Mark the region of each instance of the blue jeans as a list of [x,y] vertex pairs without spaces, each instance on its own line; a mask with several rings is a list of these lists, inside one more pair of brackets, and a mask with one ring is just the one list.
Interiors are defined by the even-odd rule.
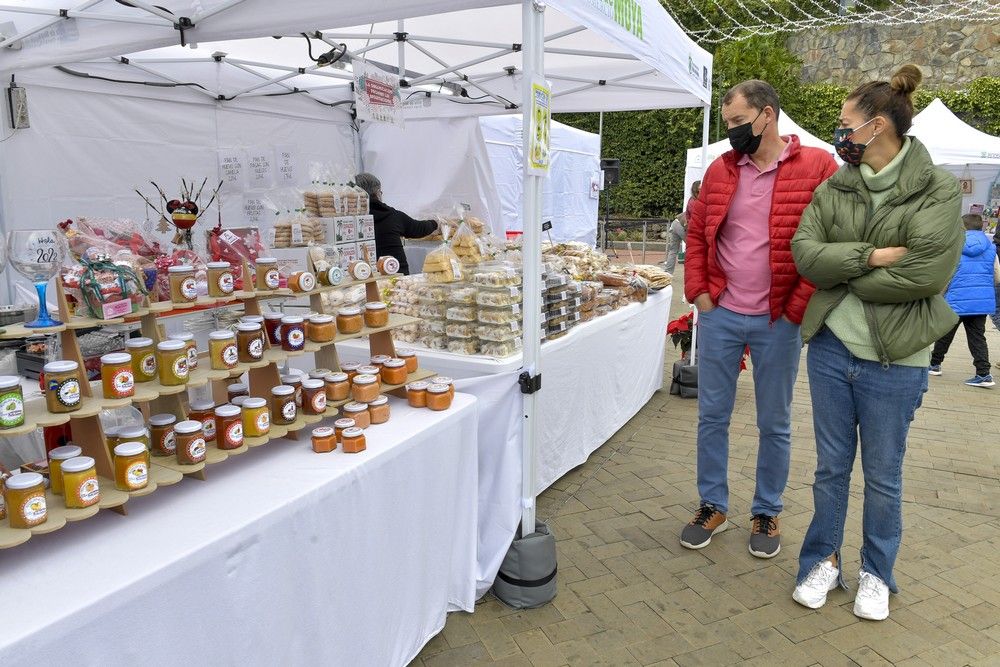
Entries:
[[754,316],[741,315],[720,306],[699,316],[698,340],[699,414],[697,449],[697,479],[701,502],[711,504],[724,513],[728,512],[729,489],[728,480],[729,427],[734,406],[740,363],[745,347],[750,347],[755,390],[759,442],[756,473],[756,487],[751,509],[752,514],[778,515],[783,507],[781,498],[789,475],[791,401],[801,353],[801,339],[798,326],[782,318],[772,323],[768,315]]
[[[813,488],[814,515],[804,540],[799,558],[798,584],[802,582],[817,563],[836,553],[839,564],[849,496],[850,479],[860,436],[862,467],[864,476],[863,545],[861,551],[861,570],[879,576],[895,594],[898,590],[892,573],[902,536],[902,466],[909,427],[927,389],[928,376],[926,368],[890,365],[885,369],[879,362],[856,359],[831,331],[824,329],[809,342],[807,360],[817,451],[817,466]],[[844,586],[842,567],[840,583]]]

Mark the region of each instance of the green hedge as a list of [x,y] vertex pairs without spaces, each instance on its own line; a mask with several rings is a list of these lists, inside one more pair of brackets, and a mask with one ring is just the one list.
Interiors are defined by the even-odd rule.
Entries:
[[[610,193],[612,215],[622,217],[672,217],[682,208],[684,199],[682,195],[687,148],[700,146],[702,121],[700,109],[608,113],[604,115],[603,156],[621,159],[621,184],[602,194],[601,211],[603,216],[606,196]],[[838,117],[841,104],[849,90],[835,85],[801,85],[795,77],[794,59],[789,61],[781,49],[759,48],[768,44],[758,44],[751,48],[744,42],[737,48],[720,47],[716,52],[716,72],[728,72],[716,76],[716,94],[755,72],[768,71],[782,96],[782,108],[801,126],[818,137],[830,138]],[[985,77],[972,82],[967,89],[959,91],[920,90],[915,99],[919,111],[935,97],[940,97],[949,108],[969,124],[989,134],[1000,135],[1000,77]],[[598,132],[598,114],[559,114],[556,120],[590,132]],[[711,141],[725,137],[725,128],[718,126],[716,113],[710,129]]]

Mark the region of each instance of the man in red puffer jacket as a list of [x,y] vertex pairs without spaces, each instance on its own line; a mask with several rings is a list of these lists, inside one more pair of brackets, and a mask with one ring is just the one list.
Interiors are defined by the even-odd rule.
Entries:
[[789,245],[815,189],[838,169],[832,155],[820,149],[801,146],[797,136],[781,137],[778,131],[779,100],[776,90],[767,82],[750,80],[733,87],[722,100],[722,113],[733,149],[715,160],[705,173],[699,198],[691,204],[684,279],[685,297],[698,308],[699,417],[697,451],[699,510],[681,532],[681,545],[695,550],[709,545],[712,535],[728,528],[728,433],[744,347],[751,348],[759,440],[749,548],[752,555],[768,559],[780,552],[779,516],[790,463],[791,400],[801,351],[799,326],[814,287],[797,273]]

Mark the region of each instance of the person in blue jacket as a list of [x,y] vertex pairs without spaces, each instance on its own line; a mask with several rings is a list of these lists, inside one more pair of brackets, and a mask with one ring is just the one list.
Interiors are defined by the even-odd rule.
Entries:
[[957,270],[948,287],[945,296],[948,303],[960,318],[960,322],[948,333],[935,343],[932,354],[929,375],[942,375],[941,366],[960,324],[964,326],[969,347],[975,366],[975,376],[965,381],[966,385],[985,388],[994,386],[985,334],[986,317],[996,312],[995,279],[995,265],[997,257],[997,248],[982,230],[983,220],[979,214],[967,214],[961,218],[967,232],[965,242]]

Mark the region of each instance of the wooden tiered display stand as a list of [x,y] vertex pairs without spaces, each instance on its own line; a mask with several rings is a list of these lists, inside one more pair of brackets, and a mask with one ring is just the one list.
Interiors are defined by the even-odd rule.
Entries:
[[[297,439],[298,432],[333,415],[336,409],[350,400],[327,402],[327,415],[303,415],[300,409],[297,419],[290,425],[271,425],[267,437],[245,438],[243,448],[222,451],[214,443],[208,444],[205,461],[194,465],[182,465],[173,457],[151,457],[149,482],[146,488],[130,493],[115,489],[113,458],[99,418],[101,410],[135,405],[142,413],[147,423],[151,414],[170,413],[183,421],[188,413],[187,389],[210,384],[217,405],[227,403],[227,385],[231,379],[247,373],[249,394],[270,401],[270,389],[281,384],[278,365],[293,357],[314,352],[317,368],[341,369],[335,343],[368,336],[372,355],[381,354],[396,356],[391,330],[420,322],[417,318],[391,314],[387,327],[365,328],[357,334],[346,335],[338,333],[333,341],[325,343],[306,342],[303,350],[291,352],[269,346],[265,334],[265,352],[261,361],[239,365],[230,370],[211,370],[209,357],[203,353],[185,385],[163,386],[157,381],[135,384],[135,396],[124,399],[104,399],[101,381],[81,383],[82,399],[80,409],[72,413],[54,414],[48,412],[44,397],[25,401],[25,425],[0,432],[4,436],[28,434],[38,428],[72,423],[72,441],[83,449],[83,455],[95,458],[101,493],[100,502],[86,509],[66,509],[64,499],[47,491],[47,521],[30,529],[12,529],[6,520],[0,521],[0,550],[25,543],[32,535],[50,533],[70,523],[94,516],[101,509],[111,509],[123,515],[127,513],[125,506],[130,497],[148,495],[161,486],[176,484],[185,476],[204,480],[207,466],[217,464],[278,439]],[[78,329],[140,321],[143,335],[157,343],[167,338],[159,318],[242,304],[247,315],[261,315],[261,301],[272,298],[309,296],[312,311],[325,312],[322,300],[323,293],[365,284],[367,302],[381,300],[376,280],[389,277],[374,274],[368,280],[318,288],[308,293],[297,293],[285,288],[272,291],[242,291],[225,298],[202,297],[192,304],[152,303],[123,318],[108,320],[74,317],[59,326],[45,329],[28,329],[21,325],[8,326],[0,335],[0,341],[42,334],[59,334],[63,359],[77,361],[83,374],[84,362],[76,335]],[[419,369],[408,376],[407,383],[434,376],[432,371]],[[56,285],[61,313],[70,313],[62,286]],[[382,384],[383,393],[396,391],[406,386]],[[251,276],[248,267],[243,266],[243,276]]]

